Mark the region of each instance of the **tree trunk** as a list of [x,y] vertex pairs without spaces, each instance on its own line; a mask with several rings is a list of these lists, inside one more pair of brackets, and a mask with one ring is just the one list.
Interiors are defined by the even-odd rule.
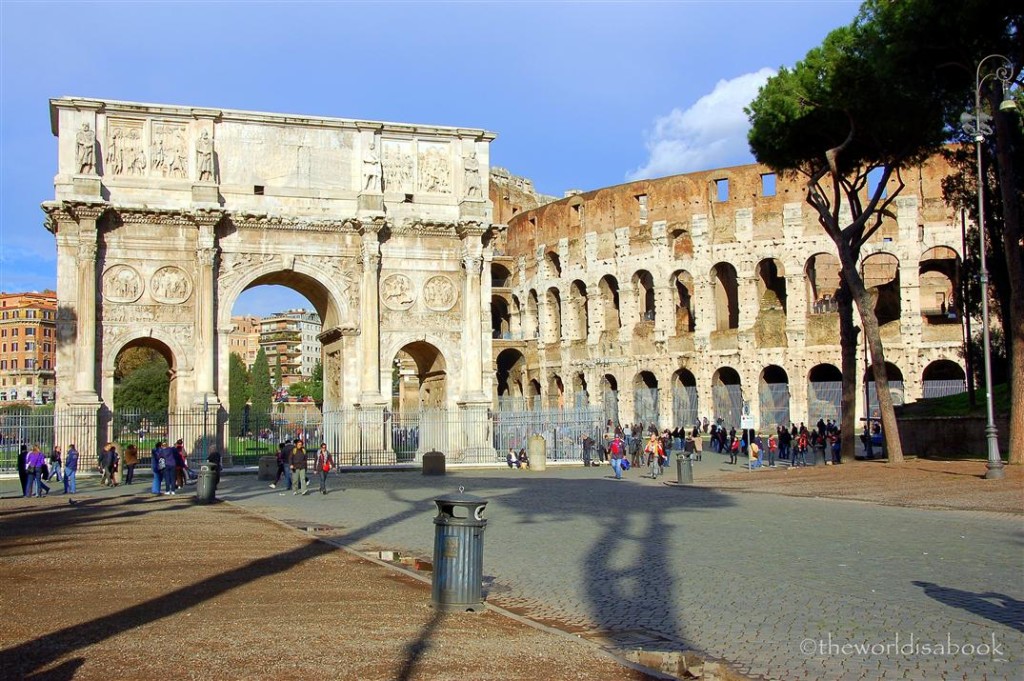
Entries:
[[[998,113],[995,117],[997,142],[996,149],[997,169],[1003,206],[1004,238],[1003,247],[1007,268],[1007,276],[1010,289],[1009,302],[1010,314],[1008,320],[1004,318],[1004,332],[1008,340],[1009,356],[1010,403],[1011,407],[1009,431],[1005,436],[1004,443],[1024,443],[1024,264],[1022,258],[1019,196],[1012,149],[1018,137],[1004,113]],[[1024,464],[1024,447],[1012,445],[1008,447],[1010,464]]]
[[853,303],[848,284],[842,277],[836,297],[838,305],[840,332],[842,386],[840,431],[841,437],[841,461],[845,463],[854,460],[856,453],[856,440],[857,434],[855,409],[856,399],[859,383],[857,379],[857,350],[859,329],[853,324]]

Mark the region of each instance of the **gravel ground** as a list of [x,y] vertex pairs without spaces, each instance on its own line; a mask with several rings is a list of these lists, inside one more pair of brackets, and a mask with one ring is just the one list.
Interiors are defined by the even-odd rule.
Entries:
[[475,679],[574,679],[611,680],[657,678],[623,666],[595,646],[565,635],[537,629],[489,610],[480,614],[442,614],[430,607],[429,585],[272,521],[223,503],[202,507],[183,497],[76,497],[73,505],[63,496],[0,501],[0,622],[0,679]]

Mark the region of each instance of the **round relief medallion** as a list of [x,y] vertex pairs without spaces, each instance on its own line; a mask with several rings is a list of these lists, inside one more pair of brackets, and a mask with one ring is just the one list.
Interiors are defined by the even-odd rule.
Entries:
[[158,302],[170,304],[176,304],[184,302],[190,297],[192,290],[192,285],[189,275],[181,269],[175,266],[166,266],[159,269],[152,275],[150,283],[150,291],[153,298]]
[[110,302],[125,303],[133,303],[142,296],[144,286],[142,278],[134,268],[126,265],[114,265],[105,271],[102,278],[103,288],[103,297]]
[[448,277],[439,275],[429,278],[424,286],[423,291],[424,300],[429,308],[436,311],[446,311],[451,309],[455,304],[458,297],[456,288],[453,282]]
[[412,281],[405,274],[393,274],[384,279],[381,283],[381,299],[386,307],[393,310],[405,310],[411,307],[415,299]]

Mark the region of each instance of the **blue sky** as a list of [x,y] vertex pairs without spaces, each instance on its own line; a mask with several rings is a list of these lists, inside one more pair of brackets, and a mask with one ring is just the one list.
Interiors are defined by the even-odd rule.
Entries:
[[[774,69],[797,62],[831,30],[853,20],[860,3],[846,0],[620,3],[496,2],[23,2],[0,0],[0,290],[8,292],[56,287],[55,243],[45,230],[39,203],[52,198],[57,144],[49,129],[48,98],[69,95],[138,101],[484,128],[499,133],[491,152],[492,163],[533,179],[538,191],[559,196],[567,189],[592,189],[636,179],[751,162],[742,108]],[[278,287],[259,287],[242,296],[234,312],[260,314],[305,304],[301,297]]]

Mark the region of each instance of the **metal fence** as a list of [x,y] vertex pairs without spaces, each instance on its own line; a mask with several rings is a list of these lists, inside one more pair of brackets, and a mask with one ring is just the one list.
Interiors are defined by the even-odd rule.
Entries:
[[682,386],[678,385],[673,387],[673,391],[672,395],[673,399],[673,427],[690,427],[698,421],[698,394],[696,386]]
[[967,390],[965,380],[959,379],[957,380],[925,380],[922,384],[922,395],[924,399],[936,398],[963,393]]
[[339,466],[354,467],[420,466],[423,454],[433,450],[444,453],[449,464],[503,465],[508,448],[524,449],[531,434],[541,435],[547,443],[547,457],[552,460],[581,460],[583,438],[588,435],[597,440],[603,431],[602,407],[585,407],[574,409],[493,411],[485,407],[427,410],[411,413],[395,413],[388,409],[328,411],[309,410],[300,414],[273,413],[264,415],[247,413],[244,419],[231,420],[223,410],[196,408],[156,413],[126,411],[111,413],[95,410],[29,410],[0,414],[0,469],[15,470],[19,447],[37,444],[47,454],[58,443],[64,450],[76,443],[83,471],[96,463],[100,443],[109,440],[117,443],[121,452],[130,444],[138,447],[141,469],[150,467],[152,450],[160,441],[171,445],[181,438],[191,466],[206,459],[221,441],[224,464],[240,466],[256,465],[263,456],[274,456],[284,441],[304,440],[311,463],[321,443],[327,443]]
[[[903,381],[888,380],[889,391],[893,405],[896,406],[903,405],[905,401],[904,385]],[[869,381],[867,384],[869,414],[874,415],[878,414],[878,403],[876,385],[874,381]]]
[[734,427],[738,429],[741,425],[741,417],[743,406],[742,388],[738,385],[712,385],[713,409],[715,421],[728,429]]
[[760,421],[760,429],[773,430],[777,425],[790,423],[790,394],[789,385],[785,383],[764,383],[760,386],[759,395]]
[[842,400],[842,381],[834,382],[808,382],[808,404],[807,423],[815,423],[819,420],[826,420],[831,419],[837,423],[841,423],[842,410],[841,406]]

